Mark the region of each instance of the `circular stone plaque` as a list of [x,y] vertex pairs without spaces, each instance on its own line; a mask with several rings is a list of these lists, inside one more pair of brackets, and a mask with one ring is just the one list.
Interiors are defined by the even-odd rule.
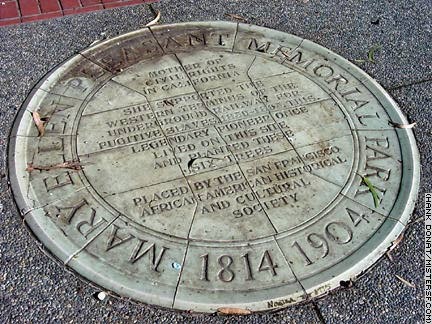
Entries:
[[407,123],[396,104],[377,83],[351,63],[321,46],[288,34],[255,26],[221,22],[177,24],[147,28],[106,41],[75,56],[57,68],[41,81],[26,101],[15,122],[9,145],[9,166],[13,193],[25,221],[44,246],[58,259],[86,279],[120,295],[148,303],[179,309],[212,312],[221,307],[236,307],[255,311],[279,308],[321,295],[362,273],[387,251],[406,225],[415,203],[419,179],[418,155],[412,131],[394,126]]

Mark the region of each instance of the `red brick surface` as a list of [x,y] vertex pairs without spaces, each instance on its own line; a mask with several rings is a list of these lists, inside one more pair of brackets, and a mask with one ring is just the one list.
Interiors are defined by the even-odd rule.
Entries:
[[1,20],[6,19],[19,17],[19,12],[18,7],[16,1],[1,1],[0,4],[0,18]]
[[58,12],[43,13],[39,15],[30,16],[26,17],[22,17],[22,22],[28,22],[40,20],[49,19],[63,16],[62,12],[60,11],[56,11]]
[[43,13],[54,12],[61,11],[61,8],[59,2],[56,0],[39,0],[41,11]]
[[82,5],[85,6],[89,6],[97,4],[102,4],[102,0],[81,0]]
[[11,19],[0,19],[0,26],[4,26],[13,24],[17,24],[21,22],[21,19],[19,18],[13,18]]
[[147,2],[158,1],[156,0],[0,0],[0,26],[2,26],[26,22],[49,19],[66,15],[76,14],[117,7],[140,4]]
[[103,9],[103,6],[100,4],[96,4],[98,5],[91,5],[84,7],[79,7],[71,9],[65,10],[64,11],[64,15],[68,15],[81,13],[85,13],[98,10]]
[[64,10],[66,9],[79,8],[80,6],[80,1],[78,0],[61,0],[61,5]]
[[19,0],[19,6],[21,13],[22,16],[27,16],[36,15],[40,13],[39,2],[38,0]]

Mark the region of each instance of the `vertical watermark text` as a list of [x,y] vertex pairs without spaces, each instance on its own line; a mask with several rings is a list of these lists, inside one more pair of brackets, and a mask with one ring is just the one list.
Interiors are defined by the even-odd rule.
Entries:
[[432,323],[432,193],[426,193],[425,196],[425,293],[425,323]]

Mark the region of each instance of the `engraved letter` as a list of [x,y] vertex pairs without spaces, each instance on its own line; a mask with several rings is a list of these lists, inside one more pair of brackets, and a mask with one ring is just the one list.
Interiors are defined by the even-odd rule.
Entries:
[[[98,221],[95,223],[96,210],[94,208],[90,208],[91,212],[89,221],[85,221],[85,220],[78,223],[77,223],[76,227],[79,232],[86,238],[95,230],[103,225],[107,221],[103,218],[102,218]],[[89,228],[85,231],[83,231],[83,226],[88,226]]]
[[142,250],[143,246],[147,241],[139,239],[137,239],[137,243],[134,248],[130,257],[129,260],[132,263],[134,263],[149,252],[150,251],[151,269],[157,272],[159,271],[157,269],[163,256],[165,252],[168,248],[164,247],[162,247],[157,257],[156,256],[156,248],[154,243],[152,244],[143,251],[141,253],[141,248]]
[[52,177],[44,178],[43,180],[45,187],[47,191],[48,192],[53,189],[59,188],[73,183],[72,179],[69,172],[66,172],[54,177]]
[[113,248],[122,244],[128,241],[133,238],[134,238],[134,236],[130,234],[128,236],[124,237],[123,238],[117,235],[119,228],[117,225],[113,224],[112,224],[110,236],[109,236],[106,247],[106,251],[108,251]]
[[[57,212],[58,210],[57,218],[59,218],[69,224],[74,216],[81,207],[88,204],[86,200],[83,199],[74,205],[70,207],[57,207],[56,205]],[[62,214],[61,211],[62,210],[66,210],[69,211],[65,214]]]

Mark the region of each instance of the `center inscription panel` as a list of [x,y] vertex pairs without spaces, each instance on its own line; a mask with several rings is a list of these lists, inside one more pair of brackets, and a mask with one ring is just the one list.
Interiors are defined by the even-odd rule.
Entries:
[[[105,201],[131,220],[147,229],[171,236],[206,241],[248,241],[292,230],[310,222],[332,203],[349,177],[352,169],[354,144],[347,117],[329,94],[307,77],[285,66],[258,56],[210,51],[167,55],[134,65],[109,81],[91,98],[79,121],[77,154],[86,166],[84,173],[90,183]],[[108,93],[121,93],[131,105],[113,108]],[[311,172],[319,170],[325,173],[338,172],[340,184],[331,184]]]

